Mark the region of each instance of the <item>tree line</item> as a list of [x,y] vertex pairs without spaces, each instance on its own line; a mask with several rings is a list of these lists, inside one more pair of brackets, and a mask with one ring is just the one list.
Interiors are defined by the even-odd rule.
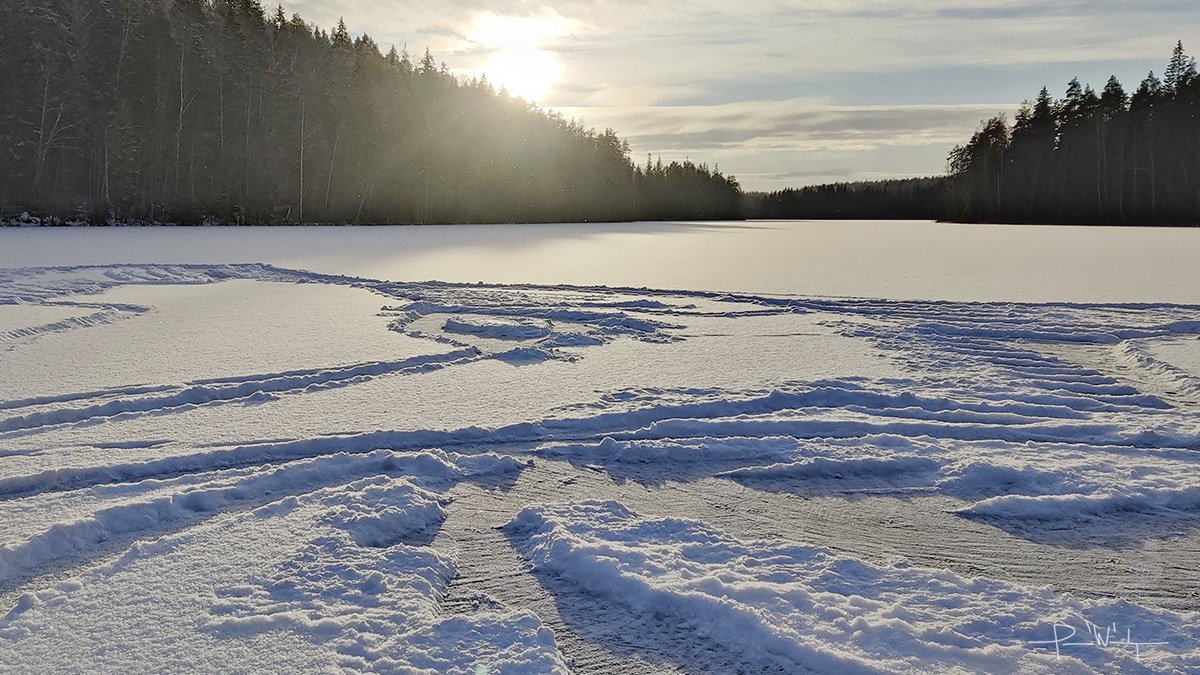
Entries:
[[755,217],[773,219],[937,219],[945,217],[944,198],[946,186],[943,176],[872,181],[844,182],[788,189],[747,197],[747,212]]
[[406,49],[383,52],[370,36],[352,37],[343,21],[329,32],[279,8],[267,12],[259,0],[3,0],[0,9],[0,157],[0,217],[26,211],[91,222],[370,223],[527,222],[734,218],[740,216],[741,190],[736,178],[691,162],[632,162],[628,145],[611,129],[600,132],[496,89],[486,78],[459,78],[427,51],[416,59]]
[[1034,102],[1025,101],[1010,124],[1003,114],[984,121],[966,144],[954,148],[949,157],[945,210],[949,219],[971,221],[1125,224],[1200,224],[1200,83],[1195,59],[1186,54],[1181,41],[1176,46],[1161,79],[1151,72],[1130,96],[1114,75],[1099,93],[1073,78],[1062,99],[1055,100],[1044,87]]
[[1100,93],[1074,79],[1068,84],[1064,98],[1056,100],[1044,86],[1035,100],[1022,103],[1011,125],[1003,113],[984,121],[965,145],[955,146],[948,157],[946,175],[939,177],[828,184],[746,195],[746,214],[750,217],[844,219],[930,219],[975,222],[1075,223],[1092,224],[1200,224],[1200,78],[1195,61],[1178,42],[1161,79],[1151,71],[1131,96],[1114,75]]

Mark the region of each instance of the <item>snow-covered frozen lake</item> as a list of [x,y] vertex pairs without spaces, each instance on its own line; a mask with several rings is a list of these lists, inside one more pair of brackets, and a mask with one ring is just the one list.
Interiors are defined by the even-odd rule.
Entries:
[[0,672],[276,672],[583,673],[1200,672],[1200,230],[978,226],[909,222],[752,222],[479,227],[0,230]]
[[256,262],[329,274],[357,275],[365,278],[422,281],[597,285],[910,300],[1061,302],[1155,302],[1200,303],[1195,260],[1200,247],[1200,230],[1186,228],[1168,229],[945,224],[929,222],[846,221],[770,222],[740,223],[660,223],[363,228],[221,228],[218,235],[206,228],[101,228],[78,230],[7,230],[0,242],[0,267],[170,262],[209,264]]

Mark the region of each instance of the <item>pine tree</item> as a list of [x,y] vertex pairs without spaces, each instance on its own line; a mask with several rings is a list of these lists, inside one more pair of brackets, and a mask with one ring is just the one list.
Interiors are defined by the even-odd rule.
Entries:
[[330,41],[332,46],[337,49],[350,49],[352,46],[352,41],[345,23],[344,18],[339,18],[338,24],[330,36]]
[[1100,98],[1099,107],[1099,131],[1101,135],[1101,163],[1102,217],[1109,221],[1122,222],[1126,220],[1124,178],[1125,168],[1127,112],[1130,99],[1114,74],[1108,80]]
[[1130,97],[1116,77],[1110,77],[1100,95],[1075,78],[1069,83],[1064,98],[1055,104],[1044,87],[1036,103],[1025,102],[1018,111],[1006,156],[1001,163],[999,187],[991,183],[995,142],[990,123],[981,127],[968,144],[954,148],[949,158],[951,208],[953,217],[976,220],[994,217],[1047,222],[1176,224],[1200,222],[1200,82],[1195,63],[1178,41],[1162,80],[1151,71]]
[[1195,59],[1186,55],[1183,48],[1182,41],[1179,41],[1173,51],[1172,56],[1165,71],[1162,86],[1165,93],[1171,96],[1176,96],[1183,92],[1197,77],[1197,64]]

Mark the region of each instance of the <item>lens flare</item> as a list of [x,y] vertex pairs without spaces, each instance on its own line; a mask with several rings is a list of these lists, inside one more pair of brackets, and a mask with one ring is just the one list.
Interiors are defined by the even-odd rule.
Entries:
[[570,22],[560,18],[523,18],[486,15],[479,19],[468,40],[490,50],[494,50],[494,54],[482,68],[482,72],[494,86],[504,88],[511,94],[533,102],[540,101],[560,78],[561,70],[556,54],[545,46],[547,42],[570,33]]

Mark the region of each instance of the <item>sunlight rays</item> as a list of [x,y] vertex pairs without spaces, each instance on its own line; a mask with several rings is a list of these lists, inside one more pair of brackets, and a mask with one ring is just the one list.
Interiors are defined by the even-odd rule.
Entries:
[[480,70],[495,87],[503,87],[511,94],[533,102],[540,101],[560,78],[561,70],[556,54],[545,47],[547,42],[571,33],[572,23],[563,18],[518,18],[489,14],[481,17],[468,37],[470,41],[494,53]]

